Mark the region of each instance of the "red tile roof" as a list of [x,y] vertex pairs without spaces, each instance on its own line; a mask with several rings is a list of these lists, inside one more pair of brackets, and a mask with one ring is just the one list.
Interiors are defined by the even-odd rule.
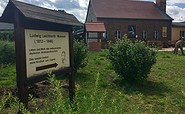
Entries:
[[87,32],[105,32],[106,30],[104,24],[105,23],[85,23],[85,27]]
[[90,3],[92,3],[92,6],[95,12],[96,17],[103,18],[117,18],[134,19],[157,19],[168,20],[172,20],[172,18],[165,13],[160,10],[155,3],[151,2],[141,1],[123,0],[91,0]]

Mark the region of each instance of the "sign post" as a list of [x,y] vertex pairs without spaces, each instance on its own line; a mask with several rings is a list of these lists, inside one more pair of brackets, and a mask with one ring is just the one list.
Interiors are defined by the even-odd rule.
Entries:
[[[74,70],[75,72],[74,65],[74,55],[73,48],[70,48],[70,53],[71,51],[70,55],[71,59],[70,60],[70,67],[71,65],[69,80],[69,94],[70,100],[73,104],[74,103],[75,91],[75,83],[74,72],[75,74]],[[73,38],[71,38],[70,40],[71,44],[70,42],[70,47],[73,47],[73,43],[71,42],[73,42]],[[70,32],[69,36],[72,37],[72,32]]]
[[16,75],[17,82],[18,96],[21,102],[25,104],[26,108],[28,105],[28,90],[26,74],[25,66],[24,62],[20,62],[25,59],[25,52],[24,35],[24,27],[22,25],[21,21],[22,21],[20,17],[20,13],[17,11],[15,11],[15,25],[14,23],[15,36],[16,40],[15,38],[16,60],[16,73],[17,77]]

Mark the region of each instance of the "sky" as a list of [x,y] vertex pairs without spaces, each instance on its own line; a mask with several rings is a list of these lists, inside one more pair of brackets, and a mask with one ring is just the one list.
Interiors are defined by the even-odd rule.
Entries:
[[[79,21],[84,22],[86,17],[87,11],[89,0],[17,0],[20,1],[32,4],[43,7],[55,10],[64,10],[68,13],[75,15],[78,19]],[[174,22],[180,22],[185,21],[185,0],[167,0],[167,14],[173,18],[174,20]],[[8,2],[8,0],[0,0],[0,16],[1,16]],[[141,0],[144,1],[148,1],[155,2],[155,0]]]

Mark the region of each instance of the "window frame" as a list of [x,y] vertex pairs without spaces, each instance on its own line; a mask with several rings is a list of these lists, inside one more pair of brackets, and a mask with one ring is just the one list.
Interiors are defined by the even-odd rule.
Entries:
[[116,39],[120,39],[121,37],[121,31],[118,31],[118,29],[115,33],[115,37]]
[[166,27],[162,27],[162,37],[165,37],[163,38],[167,37],[167,32],[168,28]]
[[[136,38],[136,34],[137,36],[136,31],[136,25],[128,25],[128,38]],[[133,32],[133,35],[129,33]],[[132,29],[134,30],[131,30]]]
[[185,31],[180,31],[180,38],[183,37],[185,37]]
[[155,40],[159,40],[158,39],[159,36],[158,31],[154,31],[153,33],[153,37]]
[[103,38],[104,40],[108,40],[108,32],[106,31],[107,32],[103,32]]
[[146,41],[147,37],[147,31],[142,31],[142,39],[145,39]]

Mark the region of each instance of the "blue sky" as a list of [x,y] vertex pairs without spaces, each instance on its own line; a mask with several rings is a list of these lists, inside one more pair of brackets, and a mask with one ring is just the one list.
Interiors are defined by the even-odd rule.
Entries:
[[185,3],[176,3],[175,5],[181,8],[185,8]]
[[[18,0],[21,1],[26,2],[32,4],[43,7],[51,9],[56,9],[65,10],[69,13],[73,14],[74,15],[82,22],[86,21],[85,20],[86,15],[87,11],[87,7],[88,7],[89,0]],[[167,14],[173,18],[175,22],[178,22],[185,21],[185,0],[167,0]],[[8,0],[0,0],[0,15],[1,15],[8,2]],[[142,1],[146,1],[155,2],[155,0],[139,0]]]

